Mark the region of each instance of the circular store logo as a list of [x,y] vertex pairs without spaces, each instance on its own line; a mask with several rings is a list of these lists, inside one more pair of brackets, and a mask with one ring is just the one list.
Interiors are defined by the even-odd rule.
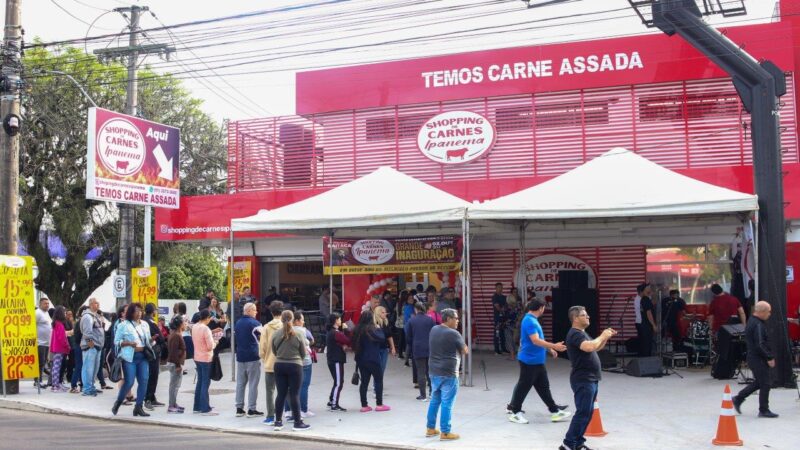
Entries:
[[114,174],[124,177],[136,174],[141,168],[145,161],[146,150],[144,138],[138,128],[126,119],[120,118],[112,118],[103,124],[97,136],[97,151],[104,166]]
[[3,256],[2,261],[3,265],[13,269],[18,269],[24,267],[26,263],[24,259],[16,256]]
[[151,269],[147,268],[141,268],[137,270],[137,276],[141,278],[145,278],[150,276],[152,273]]
[[495,129],[488,119],[481,115],[470,111],[452,111],[439,114],[428,120],[420,129],[417,141],[420,151],[431,160],[444,164],[460,164],[475,160],[488,152],[494,144],[496,135]]
[[351,253],[356,260],[364,264],[371,265],[376,265],[383,264],[392,259],[395,253],[395,249],[389,241],[376,239],[356,240],[351,249]]
[[[595,288],[596,284],[596,279],[594,271],[590,265],[584,261],[578,258],[568,255],[555,253],[542,255],[532,258],[526,262],[525,266],[526,286],[532,287],[536,294],[537,298],[544,299],[550,302],[553,289],[558,287],[559,283],[559,271],[567,270],[584,271],[588,271],[588,288]],[[521,285],[519,278],[516,285]]]

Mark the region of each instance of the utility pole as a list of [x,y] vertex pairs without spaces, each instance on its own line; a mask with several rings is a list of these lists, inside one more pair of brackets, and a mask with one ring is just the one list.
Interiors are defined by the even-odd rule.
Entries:
[[[3,130],[0,130],[0,254],[9,255],[17,255],[18,223],[19,138],[19,132],[21,127],[19,94],[21,82],[21,55],[23,31],[21,25],[21,0],[6,0],[5,29],[2,53],[2,66],[0,84],[0,118],[3,124]],[[5,380],[0,366],[0,380],[2,380],[2,391],[4,396],[8,393],[19,393],[19,380]]]
[[2,53],[2,78],[0,82],[0,118],[3,122],[4,130],[0,131],[0,192],[0,254],[17,255],[18,226],[19,158],[19,132],[21,127],[19,94],[21,81],[21,60],[22,36],[20,0],[6,0],[5,21],[5,30]]
[[[139,21],[142,12],[150,10],[145,6],[117,7],[113,11],[121,14],[129,19],[129,46],[123,47],[94,50],[95,54],[102,59],[127,58],[127,95],[125,113],[132,116],[138,116],[138,84],[136,67],[140,55],[168,53],[175,49],[162,44],[146,45],[139,45]],[[126,294],[124,298],[117,298],[117,306],[130,301],[131,295],[130,270],[136,264],[135,239],[135,223],[136,211],[134,205],[119,204],[120,222],[118,274],[124,277],[126,281]],[[149,266],[150,214],[146,214],[145,221],[145,231],[146,262]]]

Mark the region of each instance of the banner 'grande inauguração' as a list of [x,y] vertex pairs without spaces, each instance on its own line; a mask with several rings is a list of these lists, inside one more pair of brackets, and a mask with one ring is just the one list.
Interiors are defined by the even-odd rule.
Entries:
[[458,236],[437,236],[432,237],[385,239],[333,239],[333,249],[329,248],[329,237],[323,238],[323,250],[324,272],[328,276],[331,272],[331,250],[333,255],[333,274],[411,273],[416,272],[448,272],[460,270],[462,255],[462,238]]

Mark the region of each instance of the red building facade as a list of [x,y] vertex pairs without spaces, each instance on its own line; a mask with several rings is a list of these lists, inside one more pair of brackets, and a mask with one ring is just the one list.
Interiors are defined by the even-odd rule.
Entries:
[[[230,220],[296,202],[364,175],[385,164],[469,201],[492,199],[546,181],[616,147],[624,147],[659,164],[696,179],[744,192],[753,192],[752,151],[749,117],[725,73],[679,38],[656,35],[493,50],[301,73],[297,74],[297,115],[231,122],[228,129],[228,194],[183,198],[180,210],[159,210],[156,215],[156,238],[160,240],[223,243],[228,239]],[[796,119],[798,104],[794,78],[798,55],[800,1],[782,2],[784,20],[775,23],[729,28],[725,33],[757,58],[770,59],[787,72],[788,89],[780,112],[786,215],[790,227],[787,262],[791,266],[800,268],[800,235],[792,228],[800,222],[800,157]],[[648,246],[598,241],[594,246],[574,245],[558,248],[542,244],[528,251],[527,258],[549,253],[569,254],[588,262],[597,277],[601,325],[617,323],[625,305],[611,300],[628,297],[646,276]],[[491,151],[466,164],[442,164],[424,156],[416,141],[422,125],[432,117],[447,111],[470,111],[484,116],[493,126],[497,137]],[[473,313],[480,338],[491,338],[490,296],[495,282],[512,284],[519,259],[515,246],[497,242],[476,245],[472,258]],[[321,260],[321,245],[305,239],[239,234],[236,241],[255,242],[243,247],[248,255],[263,261]],[[789,311],[795,312],[800,302],[800,282],[789,281]],[[254,277],[266,286],[270,280],[255,263]],[[676,246],[700,244],[693,241],[672,243]],[[705,243],[724,243],[716,236]]]

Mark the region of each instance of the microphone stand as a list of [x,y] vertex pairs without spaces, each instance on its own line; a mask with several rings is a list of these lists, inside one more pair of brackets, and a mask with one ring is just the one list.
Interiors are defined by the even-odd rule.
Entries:
[[[617,322],[620,336],[624,336],[624,320],[626,316],[632,297],[626,297],[624,307],[621,314],[618,318]],[[621,364],[619,367],[607,370],[608,372],[621,373],[626,373],[626,366],[625,362],[627,354],[627,348],[625,348],[623,352],[617,352],[617,354],[621,354]],[[615,295],[612,299],[612,303],[611,307],[613,310],[614,301],[617,296]],[[610,309],[608,314],[610,317]],[[617,345],[617,351],[618,349],[618,344]]]

